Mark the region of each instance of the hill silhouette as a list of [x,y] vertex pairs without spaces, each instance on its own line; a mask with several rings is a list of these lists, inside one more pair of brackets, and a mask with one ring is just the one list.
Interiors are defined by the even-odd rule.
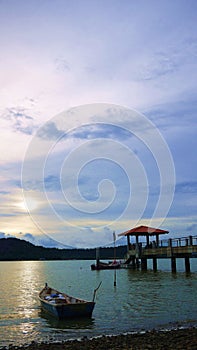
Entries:
[[[8,237],[0,239],[0,261],[6,261],[29,260],[83,260],[94,260],[96,255],[96,248],[78,249],[65,249],[51,248],[47,248],[40,246],[36,246],[29,242],[15,238]],[[111,247],[100,247],[100,259],[107,259],[111,260],[114,256],[114,249]],[[123,259],[126,252],[126,246],[120,246],[116,248],[116,259]]]

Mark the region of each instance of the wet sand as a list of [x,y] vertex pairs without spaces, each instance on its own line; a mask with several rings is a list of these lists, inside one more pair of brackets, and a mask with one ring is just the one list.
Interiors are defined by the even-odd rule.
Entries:
[[154,330],[143,333],[112,336],[104,336],[96,338],[90,339],[86,338],[82,340],[76,340],[70,341],[60,342],[44,343],[46,342],[39,343],[33,342],[30,344],[17,347],[11,344],[7,347],[2,347],[0,349],[19,350],[88,350],[148,350],[152,349],[157,350],[197,350],[197,328],[193,327],[186,329],[180,329],[168,331],[156,331]]

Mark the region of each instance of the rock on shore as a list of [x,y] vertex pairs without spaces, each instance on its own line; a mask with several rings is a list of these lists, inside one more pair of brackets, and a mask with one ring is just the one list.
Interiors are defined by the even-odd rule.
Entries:
[[132,334],[112,336],[104,336],[96,338],[90,339],[77,340],[61,342],[47,343],[40,343],[32,342],[31,344],[17,347],[13,345],[9,345],[9,347],[4,347],[0,350],[10,349],[8,350],[109,350],[148,350],[152,349],[157,350],[197,350],[197,328],[193,327],[194,328],[172,330],[170,331],[149,331],[142,334]]

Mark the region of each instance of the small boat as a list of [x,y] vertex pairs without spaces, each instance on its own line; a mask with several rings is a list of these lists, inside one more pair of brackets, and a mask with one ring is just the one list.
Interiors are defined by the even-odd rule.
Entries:
[[41,306],[43,310],[60,319],[72,318],[83,317],[91,317],[95,304],[94,300],[97,288],[94,293],[93,301],[88,301],[74,297],[58,291],[48,286],[47,282],[45,286],[39,294],[39,299],[41,303]]
[[96,264],[92,264],[91,266],[91,270],[100,270],[113,269],[117,269],[121,267],[121,264],[120,263],[116,261],[105,263],[106,262],[97,261]]

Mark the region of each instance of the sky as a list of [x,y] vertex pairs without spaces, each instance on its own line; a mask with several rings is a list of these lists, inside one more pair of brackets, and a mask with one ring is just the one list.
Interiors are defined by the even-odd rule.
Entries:
[[0,238],[12,236],[45,246],[70,247],[94,247],[112,243],[114,230],[119,243],[118,234],[141,224],[169,230],[169,237],[180,237],[197,234],[196,196],[197,188],[196,150],[197,146],[196,130],[197,98],[197,4],[195,0],[156,1],[152,0],[112,0],[105,1],[31,0],[0,0],[0,128],[1,132],[0,147]]

